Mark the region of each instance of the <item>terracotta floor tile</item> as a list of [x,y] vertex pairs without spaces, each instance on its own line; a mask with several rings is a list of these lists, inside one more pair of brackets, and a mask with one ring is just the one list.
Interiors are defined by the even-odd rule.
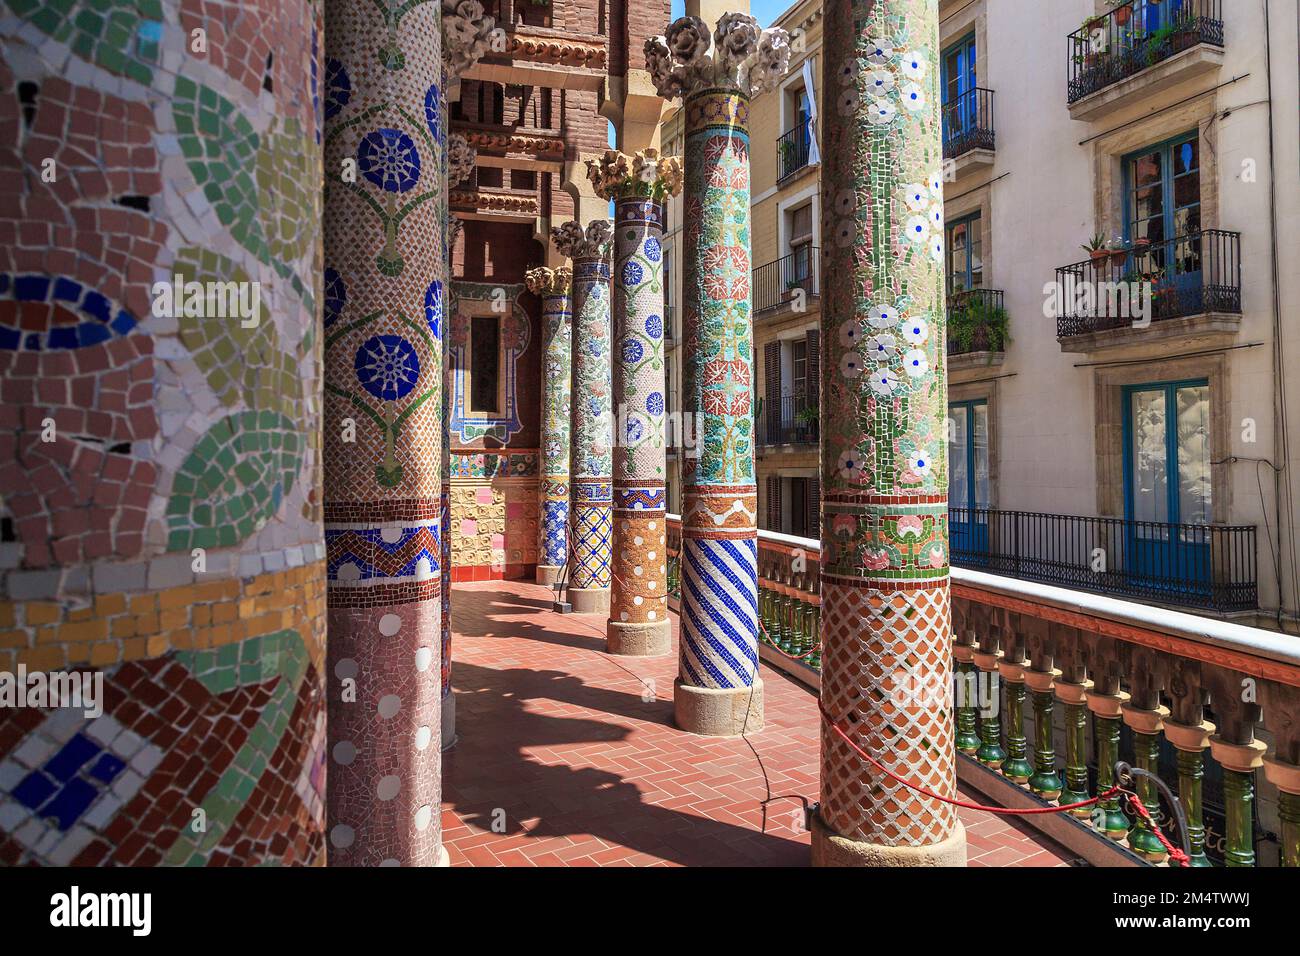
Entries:
[[[604,654],[604,619],[552,613],[549,589],[520,581],[460,582],[453,590],[453,682],[457,698],[457,744],[444,755],[443,831],[453,866],[746,865],[807,865],[810,837],[799,824],[798,802],[787,799],[769,803],[766,834],[761,829],[765,768],[773,795],[817,798],[819,733],[816,695],[780,673],[764,667],[767,726],[746,741],[693,737],[673,727],[671,693],[677,669],[676,654],[654,659],[620,660]],[[963,808],[972,866],[1065,865],[1071,856],[1024,826]],[[491,824],[504,811],[508,833],[494,833]],[[648,686],[654,690],[653,700],[642,699]]]

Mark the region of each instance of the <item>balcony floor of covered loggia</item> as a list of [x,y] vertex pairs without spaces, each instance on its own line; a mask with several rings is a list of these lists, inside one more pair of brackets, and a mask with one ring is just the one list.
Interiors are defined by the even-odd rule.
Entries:
[[[704,738],[677,730],[672,721],[672,688],[677,669],[676,655],[650,659],[606,655],[602,617],[553,613],[550,588],[519,581],[458,583],[453,590],[453,684],[456,695],[458,741],[444,755],[443,826],[452,866],[808,865],[809,837],[795,812],[802,804],[790,798],[769,803],[765,833],[760,802],[768,796],[801,795],[818,799],[818,714],[814,692],[765,665],[766,727],[745,739]],[[1073,861],[1067,851],[1009,818],[963,809],[971,866],[1065,866]]]

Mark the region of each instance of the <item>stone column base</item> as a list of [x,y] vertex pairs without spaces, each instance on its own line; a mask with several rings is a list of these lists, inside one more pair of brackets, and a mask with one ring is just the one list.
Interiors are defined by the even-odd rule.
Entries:
[[536,566],[536,583],[540,585],[550,586],[556,583],[559,579],[563,569],[559,566],[541,565]]
[[848,839],[829,829],[818,817],[813,815],[811,837],[812,865],[822,867],[872,867],[895,868],[930,867],[965,867],[967,863],[967,844],[963,825],[959,821],[955,831],[950,837],[938,843],[924,846],[885,846]]
[[444,751],[450,748],[455,744],[457,739],[456,726],[456,713],[455,696],[454,692],[442,697],[441,708],[441,747]]
[[439,846],[439,852],[437,860],[434,865],[435,868],[439,868],[450,867],[450,863],[449,852],[445,846]]
[[607,653],[619,655],[650,657],[671,654],[671,625],[669,620],[641,623],[607,622]]
[[574,613],[608,615],[610,604],[610,588],[568,588],[566,595]]
[[721,689],[702,688],[684,684],[679,678],[674,681],[674,719],[679,728],[692,733],[710,736],[737,736],[762,730],[765,724],[764,709],[764,686],[761,678],[756,677],[752,688]]

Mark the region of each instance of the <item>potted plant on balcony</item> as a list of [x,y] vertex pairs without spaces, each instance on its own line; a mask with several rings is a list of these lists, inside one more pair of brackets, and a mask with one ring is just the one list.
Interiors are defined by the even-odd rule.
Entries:
[[782,302],[788,302],[794,299],[799,291],[803,289],[803,284],[801,280],[795,279],[788,279],[785,285],[785,288],[782,294]]
[[819,420],[819,409],[815,406],[808,405],[798,411],[795,417],[796,421],[806,435],[815,435],[816,433]]
[[1115,21],[1120,26],[1124,26],[1128,24],[1131,19],[1133,11],[1131,0],[1109,0]]
[[947,332],[953,354],[964,354],[972,352],[1002,352],[1008,337],[1009,317],[1005,308],[980,295],[960,297],[950,309]]
[[1127,243],[1122,236],[1117,235],[1109,241],[1108,248],[1111,262],[1113,266],[1122,266],[1127,260],[1130,253],[1130,249]]
[[1096,233],[1089,241],[1080,247],[1088,253],[1090,260],[1097,261],[1109,257],[1110,253],[1107,240],[1102,233]]

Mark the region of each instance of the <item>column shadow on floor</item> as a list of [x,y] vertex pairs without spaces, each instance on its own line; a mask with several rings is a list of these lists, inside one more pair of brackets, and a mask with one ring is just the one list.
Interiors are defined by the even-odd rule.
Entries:
[[[641,787],[609,769],[543,763],[523,752],[530,747],[564,749],[564,759],[598,761],[629,736],[630,729],[590,718],[542,714],[525,708],[528,699],[543,697],[596,710],[599,701],[612,694],[560,673],[522,669],[497,670],[459,662],[455,665],[459,740],[444,756],[444,802],[466,822],[488,832],[504,810],[504,840],[526,834],[521,821],[537,819],[526,831],[528,841],[515,847],[526,852],[532,840],[588,834],[608,843],[684,865],[807,865],[809,847],[791,839],[645,802]],[[670,716],[671,702],[655,701],[635,716],[641,720]],[[574,689],[581,688],[582,700],[575,700]],[[573,746],[583,744],[594,746],[574,751]],[[613,692],[618,699],[632,696]]]

